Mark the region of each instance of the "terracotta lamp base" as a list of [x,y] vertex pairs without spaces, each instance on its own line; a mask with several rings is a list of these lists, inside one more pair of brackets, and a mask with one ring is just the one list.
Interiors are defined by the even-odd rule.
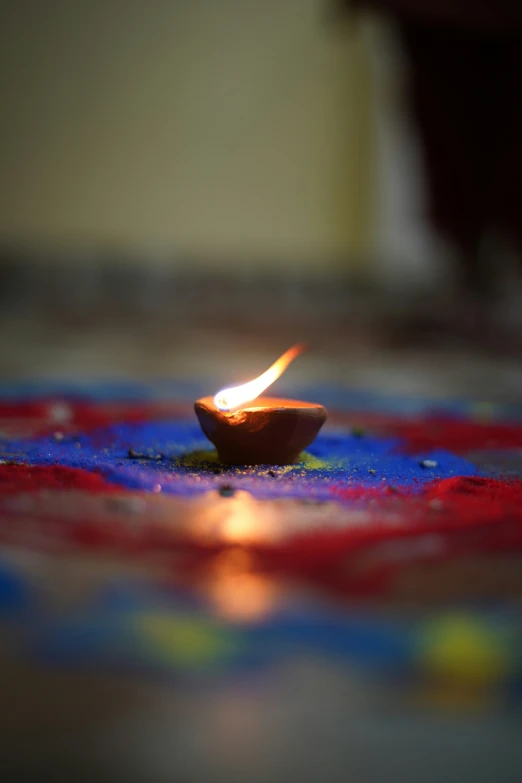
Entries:
[[263,397],[257,399],[241,410],[231,413],[225,413],[216,408],[213,397],[205,397],[195,402],[195,410],[204,433],[217,449],[220,460],[227,464],[245,465],[266,464],[282,465],[296,462],[301,452],[313,442],[327,417],[326,409],[318,404],[286,399]]

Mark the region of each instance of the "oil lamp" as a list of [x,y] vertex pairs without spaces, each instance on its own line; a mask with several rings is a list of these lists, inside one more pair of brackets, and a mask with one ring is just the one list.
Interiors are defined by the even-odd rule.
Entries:
[[244,465],[263,464],[283,465],[296,462],[301,452],[313,442],[327,417],[327,410],[320,404],[290,399],[260,396],[286,369],[292,360],[303,351],[303,347],[297,344],[285,352],[272,366],[256,379],[242,385],[221,390],[213,397],[205,397],[195,402],[195,410],[204,434],[215,446],[221,461],[228,464]]

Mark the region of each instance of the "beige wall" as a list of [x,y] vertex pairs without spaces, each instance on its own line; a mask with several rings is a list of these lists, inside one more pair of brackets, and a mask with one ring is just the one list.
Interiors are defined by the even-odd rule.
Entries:
[[224,256],[288,259],[288,264],[311,264],[320,256],[335,266],[335,258],[371,251],[372,190],[371,82],[365,50],[357,33],[343,37],[324,20],[327,3],[320,0],[182,0],[6,0],[0,10],[0,88],[4,97],[0,134],[0,234],[3,239],[51,245],[181,250],[215,263]]

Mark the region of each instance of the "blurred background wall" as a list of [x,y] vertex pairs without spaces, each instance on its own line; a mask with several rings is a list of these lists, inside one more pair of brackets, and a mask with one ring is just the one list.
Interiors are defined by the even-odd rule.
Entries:
[[321,0],[69,0],[3,0],[0,9],[0,80],[4,101],[0,131],[0,239],[11,246],[38,248],[40,252],[92,250],[167,260],[210,268],[240,268],[319,272],[354,271],[368,275],[385,274],[393,258],[394,269],[418,267],[424,240],[414,209],[417,203],[416,169],[410,143],[398,116],[395,86],[400,70],[390,34],[372,20],[340,26],[328,20],[328,3]]

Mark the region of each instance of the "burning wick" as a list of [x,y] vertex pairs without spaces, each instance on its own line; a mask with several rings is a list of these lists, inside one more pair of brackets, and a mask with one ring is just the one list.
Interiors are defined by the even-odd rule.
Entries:
[[214,396],[214,403],[217,408],[222,411],[227,412],[235,411],[250,402],[254,400],[280,377],[294,359],[305,350],[303,345],[295,345],[289,349],[267,370],[261,375],[255,379],[247,383],[242,385],[221,390]]
[[206,397],[195,402],[195,410],[204,433],[216,447],[221,461],[230,464],[289,464],[297,461],[302,451],[312,443],[327,418],[327,411],[322,405],[296,400],[258,396],[279,378],[289,365],[305,348],[300,345],[295,345],[284,353],[272,366],[257,378],[243,385],[220,390],[214,397]]

